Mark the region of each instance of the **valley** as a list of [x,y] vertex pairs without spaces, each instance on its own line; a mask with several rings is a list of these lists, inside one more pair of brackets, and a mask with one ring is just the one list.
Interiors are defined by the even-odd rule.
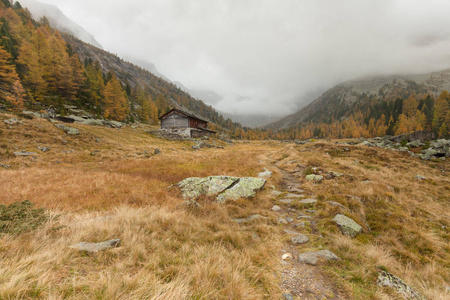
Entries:
[[[119,129],[78,124],[69,124],[80,131],[78,135],[67,134],[45,118],[30,119],[3,113],[0,117],[0,180],[3,206],[27,200],[46,211],[47,219],[34,229],[16,233],[3,226],[0,238],[0,298],[152,299],[296,299],[403,299],[393,288],[377,286],[378,275],[384,270],[400,278],[426,299],[445,299],[448,293],[449,235],[448,197],[450,188],[448,160],[425,161],[403,152],[349,143],[353,140],[312,140],[301,145],[286,141],[204,140],[224,148],[191,149],[198,141],[167,141],[150,134],[157,128],[147,125],[128,125]],[[186,178],[219,175],[256,178],[265,168],[273,174],[255,197],[218,203],[212,196],[201,196],[195,200],[201,207],[187,205],[175,184]],[[80,242],[100,242],[120,238],[120,246],[96,253],[81,252],[69,247]],[[346,215],[362,227],[362,232],[354,237],[343,235],[332,219],[338,214]],[[330,250],[339,260],[319,260],[313,265],[299,258],[303,253]],[[306,235],[308,242],[294,243],[292,237]],[[322,180],[307,180],[307,175],[322,176]],[[21,121],[11,125],[3,122],[12,118]],[[14,155],[19,151],[32,152],[29,156]],[[22,224],[26,230],[27,218]]]

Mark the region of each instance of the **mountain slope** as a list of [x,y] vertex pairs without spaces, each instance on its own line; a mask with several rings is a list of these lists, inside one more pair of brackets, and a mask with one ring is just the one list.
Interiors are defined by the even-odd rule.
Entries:
[[21,0],[20,4],[28,9],[32,15],[34,19],[38,20],[43,17],[47,18],[51,26],[57,29],[61,32],[73,35],[83,41],[99,48],[103,48],[96,40],[92,35],[79,25],[70,19],[56,6],[43,3],[33,0]]
[[324,123],[329,123],[333,120],[339,120],[351,114],[355,108],[370,102],[395,100],[397,98],[401,98],[405,99],[414,94],[418,97],[429,95],[437,96],[444,90],[450,90],[450,69],[419,75],[402,76],[398,75],[373,77],[364,79],[348,81],[340,84],[328,90],[310,104],[293,114],[266,126],[266,128],[275,129],[285,129],[298,126],[299,124],[308,122],[317,124]]

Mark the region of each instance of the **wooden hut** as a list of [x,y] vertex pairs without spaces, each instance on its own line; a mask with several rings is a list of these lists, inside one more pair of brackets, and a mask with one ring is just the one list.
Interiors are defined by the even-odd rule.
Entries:
[[164,131],[184,136],[197,138],[195,137],[210,136],[216,134],[216,132],[208,129],[207,126],[209,122],[191,113],[186,112],[175,108],[170,110],[161,116],[159,118],[161,122],[161,130]]

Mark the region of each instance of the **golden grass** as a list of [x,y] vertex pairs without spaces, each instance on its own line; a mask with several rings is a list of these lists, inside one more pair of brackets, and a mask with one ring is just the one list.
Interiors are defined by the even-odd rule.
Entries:
[[[343,152],[343,147],[332,142],[318,142],[301,146],[274,141],[241,143],[222,149],[207,149],[192,151],[193,142],[173,142],[159,139],[147,133],[148,127],[113,129],[92,126],[72,125],[80,130],[80,136],[67,136],[48,121],[37,119],[9,127],[0,122],[0,163],[12,165],[11,169],[0,169],[0,203],[6,204],[27,199],[59,216],[46,223],[43,228],[17,236],[1,235],[0,241],[0,299],[44,298],[51,299],[275,299],[280,296],[277,279],[279,251],[285,239],[270,208],[277,201],[270,196],[269,186],[285,187],[281,174],[273,165],[293,174],[308,196],[318,196],[315,219],[317,229],[324,238],[311,238],[305,249],[328,248],[343,259],[339,262],[325,265],[328,274],[355,299],[400,299],[396,293],[375,286],[377,268],[382,266],[414,287],[430,299],[446,299],[445,285],[449,285],[450,247],[448,242],[450,181],[448,177],[449,162],[423,162],[404,154],[381,149],[346,145],[351,151]],[[207,198],[198,199],[205,209],[191,212],[180,206],[183,201],[176,189],[169,186],[187,177],[215,175],[255,176],[265,166],[275,172],[264,191],[256,199],[235,201],[222,206]],[[95,242],[119,237],[123,241],[120,247],[92,256],[69,250],[69,245],[84,241]],[[344,237],[330,220],[338,213],[343,213],[362,225],[365,233],[353,239]],[[323,181],[319,184],[304,181],[303,173],[308,166],[325,175],[329,171],[344,173],[343,177]],[[238,225],[230,218],[247,217],[252,214],[261,214],[271,218]],[[36,152],[38,158],[14,157],[11,152],[25,150]],[[38,145],[50,147],[52,151],[43,153],[36,149]],[[336,201],[349,209],[345,210],[324,201]],[[413,177],[418,174],[425,176],[428,181],[418,181]],[[154,148],[159,148],[162,153],[154,156]],[[13,115],[0,115],[1,120]]]

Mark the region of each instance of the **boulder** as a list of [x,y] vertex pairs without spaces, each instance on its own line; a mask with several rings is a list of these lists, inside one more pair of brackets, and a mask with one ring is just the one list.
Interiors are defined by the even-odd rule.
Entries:
[[274,205],[272,208],[272,210],[277,211],[281,210],[281,207],[277,205]]
[[97,253],[97,252],[106,250],[114,247],[118,247],[120,244],[121,240],[119,239],[112,239],[114,240],[103,241],[105,242],[95,243],[83,242],[70,246],[70,248],[75,249],[80,251],[84,251],[90,253]]
[[320,259],[327,260],[325,261],[334,260],[339,260],[339,257],[338,257],[332,252],[328,250],[320,250],[316,251],[310,251],[299,254],[298,259],[300,262],[312,265],[317,265]]
[[205,178],[193,177],[185,179],[177,184],[184,198],[194,199],[202,195],[211,196],[217,195],[217,201],[222,203],[228,200],[236,200],[240,198],[247,198],[254,197],[257,191],[261,190],[265,186],[266,180],[261,178],[245,177],[241,178],[229,176],[210,176]]
[[321,175],[310,174],[306,176],[305,179],[309,181],[321,182],[323,180],[323,176]]
[[335,222],[343,234],[353,237],[354,237],[359,234],[363,231],[361,226],[353,220],[343,215],[339,214],[337,214],[331,221]]
[[4,120],[4,123],[9,125],[22,124],[23,124],[23,122],[15,118],[11,118],[11,119]]
[[259,177],[264,178],[268,178],[272,177],[273,173],[266,168],[264,168],[264,171],[259,173],[258,176]]
[[43,152],[47,152],[51,150],[50,148],[43,146],[37,146],[37,148]]
[[408,285],[399,278],[393,275],[386,271],[383,270],[379,272],[377,281],[377,285],[381,287],[385,287],[386,286],[394,289],[398,293],[402,295],[408,299],[416,299],[423,300],[427,299],[417,291]]
[[308,236],[301,234],[291,238],[291,242],[294,244],[302,244],[308,242],[309,240]]
[[185,179],[177,184],[180,189],[182,193],[183,197],[188,198],[194,199],[202,195],[211,196],[219,193],[225,190],[235,183],[239,179],[238,177],[224,176],[211,176],[203,178],[197,177],[192,177]]
[[228,200],[236,200],[240,198],[250,198],[255,196],[257,191],[259,191],[263,189],[267,180],[261,178],[245,177],[242,178],[238,179],[238,182],[225,190],[224,192],[218,195],[217,200],[222,203]]

